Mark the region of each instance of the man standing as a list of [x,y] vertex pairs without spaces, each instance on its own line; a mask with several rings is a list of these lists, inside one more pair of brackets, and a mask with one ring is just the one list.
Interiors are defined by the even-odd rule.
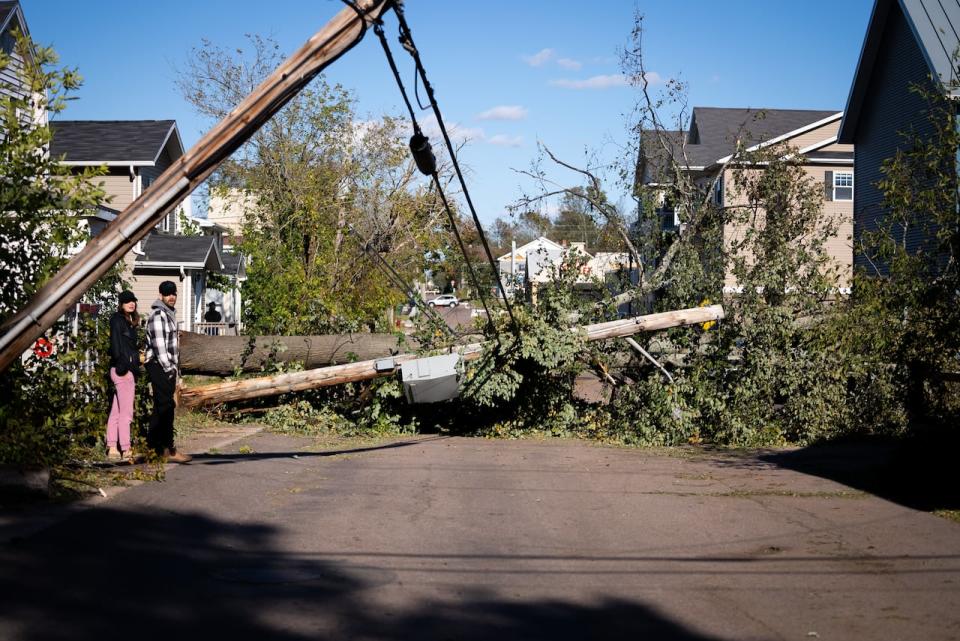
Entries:
[[177,299],[177,287],[173,281],[163,281],[159,287],[160,298],[152,304],[147,326],[146,370],[151,381],[153,393],[153,411],[151,415],[147,437],[147,446],[170,462],[184,463],[193,459],[189,455],[177,453],[174,443],[174,427],[175,395],[179,365],[179,343],[175,307]]

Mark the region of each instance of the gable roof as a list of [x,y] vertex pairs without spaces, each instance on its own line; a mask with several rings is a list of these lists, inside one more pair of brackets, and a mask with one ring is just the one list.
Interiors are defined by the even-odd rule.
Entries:
[[19,1],[13,1],[5,0],[0,2],[0,33],[6,32],[15,21],[24,35],[29,35],[29,31]]
[[[681,166],[694,171],[699,171],[727,161],[736,148],[738,140],[752,149],[789,139],[841,118],[842,112],[835,110],[767,109],[694,107],[688,131],[665,131],[662,138],[650,134],[655,132],[641,132],[641,157],[638,163],[638,176],[647,184],[669,181],[671,177],[662,175],[669,156],[665,146]],[[852,162],[853,157],[851,152],[832,152],[842,154]]]
[[839,134],[839,143],[852,143],[854,134],[887,23],[893,12],[899,10],[907,22],[932,77],[938,80],[945,93],[951,97],[960,97],[958,82],[959,71],[953,58],[960,46],[960,0],[875,0],[852,84]]
[[224,251],[221,256],[224,267],[223,272],[234,276],[245,277],[245,260],[242,254],[238,253]]
[[141,247],[143,254],[136,257],[136,267],[179,267],[223,271],[225,267],[214,236],[181,236],[156,233],[151,233],[143,242]]
[[174,120],[125,120],[121,121],[67,120],[55,120],[50,123],[52,136],[51,154],[56,157],[64,157],[63,163],[70,165],[99,164],[126,166],[131,165],[155,165],[164,149],[170,145],[172,158],[177,158],[183,154],[183,146]]
[[692,166],[709,167],[735,152],[738,139],[745,144],[755,146],[761,143],[779,142],[841,117],[841,112],[837,110],[812,110],[694,107],[688,134],[686,150]]
[[[561,245],[541,235],[540,237],[521,246],[516,249],[518,257],[517,260],[525,260],[526,255],[531,249],[535,251],[543,247],[549,250],[558,250],[563,249]],[[512,254],[508,252],[496,260],[504,260],[510,260]]]

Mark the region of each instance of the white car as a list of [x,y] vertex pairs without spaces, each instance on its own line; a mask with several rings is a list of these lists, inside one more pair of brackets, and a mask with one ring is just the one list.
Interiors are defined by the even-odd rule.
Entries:
[[451,308],[455,307],[460,303],[456,296],[450,294],[446,294],[437,297],[427,302],[427,304],[432,307],[441,306],[447,306]]

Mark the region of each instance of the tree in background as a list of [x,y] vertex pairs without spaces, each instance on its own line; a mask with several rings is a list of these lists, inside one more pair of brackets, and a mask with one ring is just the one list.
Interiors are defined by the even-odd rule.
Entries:
[[[94,179],[103,169],[91,169],[75,176],[47,152],[52,135],[45,118],[33,117],[40,114],[57,114],[64,109],[68,96],[81,85],[77,70],[57,68],[58,58],[52,49],[35,45],[24,36],[17,40],[16,56],[0,55],[0,66],[23,76],[25,92],[5,93],[0,101],[3,134],[0,138],[0,255],[0,282],[4,291],[0,303],[0,325],[7,320],[65,264],[72,249],[86,241],[86,227],[81,215],[95,209],[105,196]],[[82,447],[90,454],[98,443],[106,421],[109,398],[105,357],[109,318],[119,286],[118,268],[85,294],[85,302],[100,305],[101,314],[80,313],[71,324],[63,318],[48,331],[40,344],[0,375],[3,401],[0,405],[0,461],[23,465],[49,465],[59,463]],[[47,356],[46,345],[53,351]]]
[[[439,199],[417,173],[403,139],[404,122],[389,116],[375,121],[359,121],[349,92],[318,77],[269,121],[214,175],[212,189],[238,190],[251,196],[254,204],[246,214],[240,251],[248,257],[247,280],[244,285],[244,323],[252,334],[314,334],[354,328],[360,323],[376,324],[388,308],[406,298],[373,265],[361,246],[367,240],[372,250],[388,256],[395,269],[412,281],[423,274],[430,251],[448,249]],[[278,45],[271,40],[252,35],[250,52],[226,50],[204,40],[179,76],[178,85],[185,98],[203,115],[216,122],[229,112],[282,61]]]

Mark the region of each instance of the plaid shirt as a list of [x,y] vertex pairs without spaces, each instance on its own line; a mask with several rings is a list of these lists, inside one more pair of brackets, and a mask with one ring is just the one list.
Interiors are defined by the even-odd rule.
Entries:
[[153,303],[146,327],[147,343],[145,361],[157,361],[166,373],[177,374],[179,365],[179,339],[174,309],[167,307],[162,301],[158,300]]

